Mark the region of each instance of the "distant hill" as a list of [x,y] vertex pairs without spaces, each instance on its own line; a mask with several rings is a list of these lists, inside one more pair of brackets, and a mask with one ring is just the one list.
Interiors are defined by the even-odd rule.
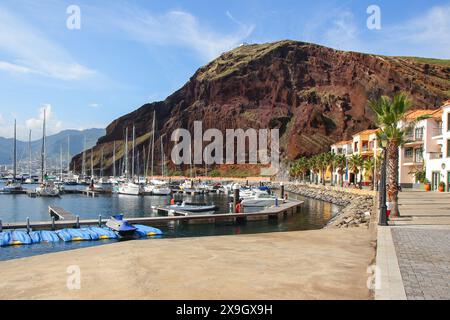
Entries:
[[[64,158],[66,158],[67,152],[67,137],[70,137],[70,155],[72,156],[78,154],[83,151],[84,141],[84,137],[86,137],[86,147],[90,148],[96,144],[99,138],[105,135],[105,129],[88,129],[83,131],[75,130],[65,130],[59,133],[47,137],[47,157],[50,161],[59,159],[60,149],[62,145]],[[0,165],[8,165],[12,164],[13,158],[13,139],[8,137],[8,139],[0,137]],[[17,140],[17,153],[18,161],[23,161],[28,159],[28,142]],[[32,158],[37,159],[40,155],[42,142],[42,138],[38,140],[32,141],[31,145],[32,149]]]
[[[391,57],[336,50],[315,44],[292,41],[280,41],[275,43],[243,45],[222,55],[196,72],[183,87],[163,101],[147,104],[134,111],[115,120],[106,128],[107,134],[99,140],[94,152],[94,166],[98,169],[102,151],[104,151],[104,170],[112,168],[113,142],[121,144],[116,151],[116,160],[120,163],[123,156],[124,129],[136,127],[136,147],[140,152],[139,164],[143,162],[143,147],[148,146],[154,111],[156,115],[156,130],[155,154],[159,164],[160,136],[170,137],[174,130],[181,128],[189,130],[192,135],[195,121],[203,121],[203,131],[213,128],[225,133],[225,129],[278,128],[280,135],[280,151],[283,159],[291,160],[328,151],[330,146],[337,141],[351,139],[352,135],[360,131],[375,127],[375,116],[368,106],[368,101],[384,95],[392,96],[398,92],[406,92],[412,100],[414,109],[438,109],[450,96],[450,61],[410,57]],[[165,155],[170,154],[173,143],[164,140]],[[81,168],[82,154],[73,158],[76,168]]]

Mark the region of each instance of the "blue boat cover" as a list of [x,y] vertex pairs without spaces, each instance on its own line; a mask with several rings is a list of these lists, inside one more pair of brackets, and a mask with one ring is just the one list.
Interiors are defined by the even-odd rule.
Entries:
[[105,239],[116,239],[118,238],[117,234],[112,231],[109,229],[97,227],[90,227],[89,229],[98,236],[98,238],[102,240]]
[[9,246],[11,242],[11,233],[9,232],[1,232],[0,235],[0,247]]
[[259,189],[261,191],[270,191],[270,188],[266,186],[260,186]]
[[136,234],[137,234],[141,237],[154,236],[158,236],[163,234],[163,232],[159,229],[152,227],[141,225],[134,225],[136,228]]
[[60,238],[64,241],[87,241],[92,240],[91,233],[86,231],[85,229],[62,229],[64,230],[60,230],[56,231],[56,232]]
[[31,237],[33,243],[37,243],[44,242],[48,243],[59,242],[60,240],[56,232],[52,231],[47,231],[41,230],[43,231],[34,231],[30,233],[30,237]]
[[99,235],[95,232],[93,231],[89,228],[83,228],[78,230],[80,230],[80,231],[89,235],[92,241],[93,240],[99,240]]
[[26,231],[23,231],[15,230],[11,232],[10,244],[8,245],[27,245],[32,244],[32,241],[30,237]]

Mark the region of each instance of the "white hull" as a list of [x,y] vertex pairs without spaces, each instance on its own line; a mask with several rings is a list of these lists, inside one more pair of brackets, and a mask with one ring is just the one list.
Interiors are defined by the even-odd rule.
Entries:
[[141,191],[141,189],[139,185],[133,184],[126,184],[119,187],[119,194],[128,195],[140,195]]

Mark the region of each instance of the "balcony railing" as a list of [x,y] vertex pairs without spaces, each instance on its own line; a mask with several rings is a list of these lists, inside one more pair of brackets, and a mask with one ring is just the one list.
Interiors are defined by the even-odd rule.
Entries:
[[418,142],[423,142],[424,138],[423,139],[423,134],[420,134],[416,135],[407,135],[406,137],[406,141],[407,143]]
[[439,153],[435,152],[436,153],[430,153],[430,160],[442,159],[443,157],[443,153]]

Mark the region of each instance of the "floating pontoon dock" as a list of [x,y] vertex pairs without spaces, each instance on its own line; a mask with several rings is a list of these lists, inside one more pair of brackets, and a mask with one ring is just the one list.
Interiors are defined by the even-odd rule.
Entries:
[[[223,222],[237,222],[254,221],[278,219],[283,219],[289,215],[297,213],[298,209],[303,203],[303,201],[293,200],[289,200],[276,207],[271,207],[255,213],[233,213],[219,214],[197,215],[187,215],[180,213],[173,216],[152,217],[132,218],[126,218],[132,224],[139,224],[151,226],[167,226],[174,223],[203,224],[211,224]],[[81,220],[76,215],[74,220],[58,220],[50,221],[15,223],[8,223],[0,225],[0,229],[25,229],[30,228],[33,230],[55,230],[67,228],[76,228],[81,226],[94,225],[102,225],[103,223],[101,215],[99,219]],[[57,213],[68,216],[74,215],[61,208],[52,207],[53,213],[57,215]],[[167,211],[167,209],[161,208],[157,208],[158,214],[162,211]]]

